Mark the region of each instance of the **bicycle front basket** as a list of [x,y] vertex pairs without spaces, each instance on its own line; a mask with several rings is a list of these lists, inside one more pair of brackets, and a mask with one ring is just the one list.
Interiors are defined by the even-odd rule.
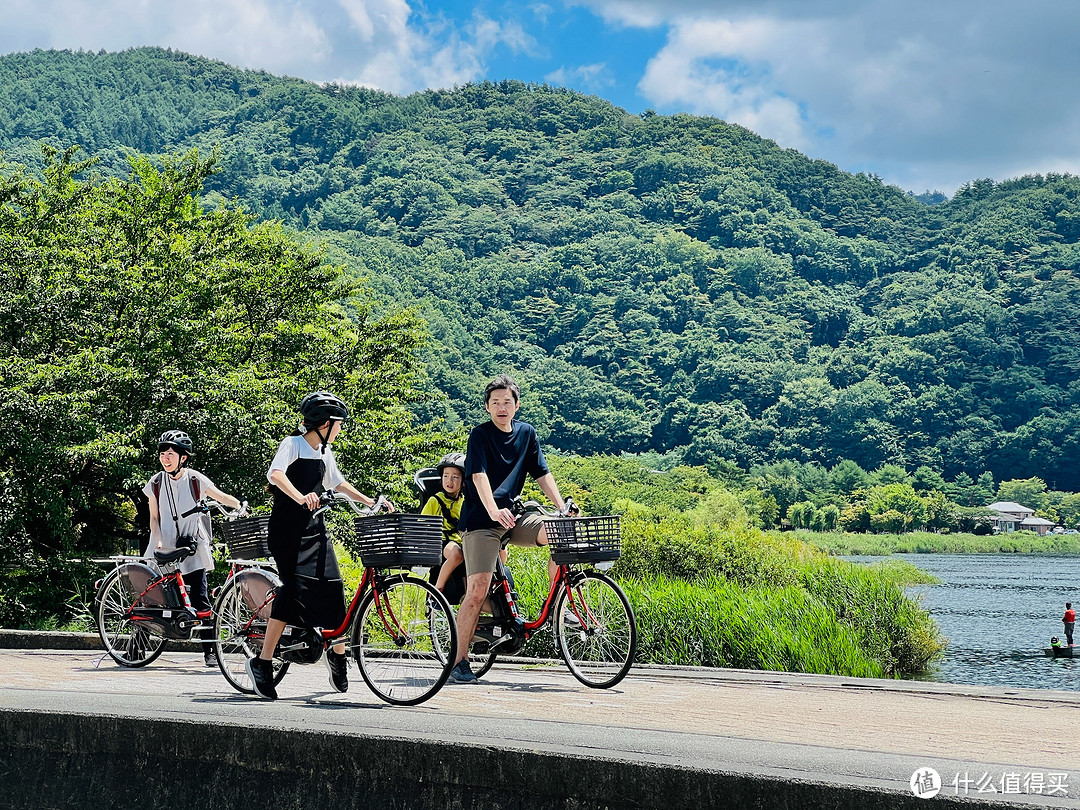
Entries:
[[230,521],[223,521],[221,525],[222,533],[231,558],[251,560],[270,557],[267,541],[269,516],[263,515]]
[[354,524],[358,549],[363,565],[367,568],[409,568],[415,566],[431,566],[440,564],[443,544],[442,516],[397,513],[365,517],[355,517]]
[[621,532],[619,515],[555,518],[545,520],[552,560],[557,564],[591,563],[617,560],[621,554]]

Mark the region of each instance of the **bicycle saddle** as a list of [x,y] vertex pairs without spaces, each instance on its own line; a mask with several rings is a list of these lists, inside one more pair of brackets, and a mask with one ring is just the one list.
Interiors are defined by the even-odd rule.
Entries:
[[154,558],[158,564],[168,564],[182,560],[190,556],[194,553],[194,549],[190,547],[182,547],[169,551],[154,551]]

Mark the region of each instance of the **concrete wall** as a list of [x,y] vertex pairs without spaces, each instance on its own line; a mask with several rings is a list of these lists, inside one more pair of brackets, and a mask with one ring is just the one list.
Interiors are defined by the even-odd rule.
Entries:
[[[612,810],[619,808],[674,810],[721,807],[736,810],[786,810],[790,808],[829,808],[837,810],[925,810],[927,803],[909,794],[891,793],[850,786],[824,785],[754,776],[690,770],[643,763],[579,758],[539,751],[529,752],[498,750],[482,746],[271,729],[242,725],[19,711],[0,709],[0,808],[64,809],[217,808],[324,810],[380,810],[384,808],[475,808],[479,810]],[[937,796],[935,806],[975,808],[980,803]]]

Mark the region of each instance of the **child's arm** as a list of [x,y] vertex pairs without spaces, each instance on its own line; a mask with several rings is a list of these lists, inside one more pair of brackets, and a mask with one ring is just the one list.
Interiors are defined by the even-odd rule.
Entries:
[[273,469],[269,476],[270,481],[298,504],[305,505],[311,510],[317,509],[319,505],[319,495],[315,493],[302,494],[289,480],[286,475],[284,470],[278,469]]
[[160,523],[160,515],[158,507],[157,499],[151,495],[148,500],[149,505],[150,523],[150,540],[146,550],[146,556],[151,556],[154,551],[162,546],[162,541]]
[[241,505],[240,500],[219,490],[214,487],[208,486],[206,489],[207,496],[232,509],[239,509]]

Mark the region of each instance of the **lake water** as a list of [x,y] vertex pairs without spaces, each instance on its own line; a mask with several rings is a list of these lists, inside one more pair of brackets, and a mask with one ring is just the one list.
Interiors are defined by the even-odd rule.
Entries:
[[[926,679],[951,683],[1076,690],[1080,692],[1080,659],[1052,659],[1043,654],[1053,635],[1065,642],[1061,618],[1066,600],[1080,609],[1080,556],[939,554],[896,554],[896,558],[905,559],[942,580],[940,585],[910,587],[909,594],[918,597],[950,641],[944,657]],[[848,559],[869,561],[882,558],[858,557]],[[1080,645],[1080,633],[1073,640]]]

